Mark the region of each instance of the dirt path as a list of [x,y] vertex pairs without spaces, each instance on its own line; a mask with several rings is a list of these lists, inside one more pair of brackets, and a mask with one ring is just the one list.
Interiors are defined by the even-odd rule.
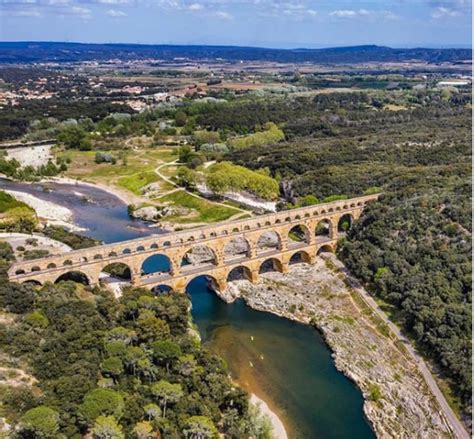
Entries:
[[[176,184],[176,183],[160,172],[161,169],[168,166],[183,166],[179,163],[177,158],[175,161],[162,164],[155,169],[155,173],[162,179],[175,187],[179,190],[183,190],[188,194],[196,198],[210,203],[228,208],[231,207],[242,212],[243,213],[248,215],[253,216],[253,212],[246,210],[236,206],[230,206],[227,204],[209,200],[199,195],[189,191],[182,187]],[[233,216],[232,219],[237,219],[237,216]],[[174,192],[171,191],[167,193]]]

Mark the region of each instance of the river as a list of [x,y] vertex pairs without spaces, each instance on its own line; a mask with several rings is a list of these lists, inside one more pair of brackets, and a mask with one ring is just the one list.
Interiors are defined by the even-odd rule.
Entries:
[[[335,368],[329,349],[318,332],[311,327],[251,309],[241,300],[231,304],[224,303],[209,289],[205,277],[200,277],[190,283],[187,290],[192,300],[192,314],[205,346],[223,357],[228,364],[233,379],[243,387],[266,401],[282,420],[291,439],[370,438],[375,437],[363,413],[363,398],[357,387]],[[129,219],[126,205],[119,199],[100,189],[89,186],[52,183],[47,185],[53,191],[44,191],[42,184],[23,184],[0,179],[0,188],[26,192],[37,197],[69,208],[73,213],[75,224],[86,229],[82,234],[107,242],[116,242],[161,232],[141,221]]]

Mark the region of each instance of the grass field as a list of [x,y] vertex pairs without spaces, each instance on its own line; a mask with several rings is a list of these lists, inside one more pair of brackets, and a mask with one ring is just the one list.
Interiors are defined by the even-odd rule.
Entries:
[[[66,151],[59,154],[72,160],[67,169],[66,176],[125,189],[137,196],[141,196],[143,188],[151,183],[159,183],[161,189],[160,193],[164,193],[174,189],[172,185],[162,179],[156,174],[155,169],[162,164],[174,161],[177,157],[175,151],[171,149],[149,149],[130,150],[127,156],[127,164],[123,165],[120,159],[115,165],[105,163],[99,164],[95,163],[95,151]],[[190,214],[186,216],[170,216],[165,219],[171,223],[187,224],[192,223],[206,223],[222,221],[242,212],[229,205],[228,207],[195,197],[183,190],[179,190],[170,194],[151,199],[142,198],[145,204],[162,203],[168,203],[175,206],[190,209]],[[178,166],[164,166],[160,172],[169,177],[175,176]],[[113,155],[118,156],[118,151],[110,151]]]
[[[142,195],[142,189],[149,184],[156,182],[161,180],[158,176],[154,171],[149,171],[147,172],[143,172],[122,177],[117,181],[118,185],[132,192],[137,195]],[[171,187],[167,182],[162,181],[163,185],[167,185]],[[162,190],[167,190],[161,184],[159,185],[164,189]]]
[[[126,166],[122,165],[120,159],[115,165],[104,163],[99,164],[95,163],[95,151],[75,151],[69,150],[59,154],[70,159],[71,162],[66,173],[69,177],[94,179],[109,178],[119,178],[125,176],[143,172],[152,171],[161,164],[170,162],[176,159],[174,151],[170,149],[144,149],[140,150],[128,151]],[[118,155],[118,151],[109,151],[114,155]]]
[[197,213],[197,215],[191,215],[188,217],[166,217],[167,221],[179,223],[212,222],[224,221],[241,212],[234,208],[214,204],[208,201],[196,198],[182,190],[161,197],[156,200],[162,203],[169,203],[173,205],[180,206],[191,209]]
[[4,213],[12,209],[22,207],[22,208],[26,208],[32,211],[34,210],[25,203],[15,199],[14,197],[7,193],[3,191],[0,191],[0,213]]
[[[163,192],[167,191],[173,188],[169,183],[162,181],[154,171],[160,164],[170,162],[176,159],[174,151],[170,149],[144,149],[129,151],[127,157],[127,164],[123,165],[119,159],[115,165],[106,163],[99,164],[95,163],[95,151],[67,151],[59,155],[69,158],[71,161],[65,176],[111,185],[115,185],[124,188],[137,195],[141,195],[141,191],[144,186],[154,182],[161,182],[160,186]],[[110,152],[114,155],[114,150]],[[115,155],[119,155],[116,150]]]

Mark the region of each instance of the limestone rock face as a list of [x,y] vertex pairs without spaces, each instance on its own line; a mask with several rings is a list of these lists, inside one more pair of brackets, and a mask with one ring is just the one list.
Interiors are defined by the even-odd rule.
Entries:
[[135,210],[131,212],[131,216],[134,218],[141,219],[147,221],[155,221],[161,218],[161,214],[159,210],[154,206],[147,206]]
[[160,195],[162,191],[160,183],[156,182],[153,182],[143,187],[142,192],[145,195],[149,197],[154,197],[152,196]]
[[162,217],[181,216],[185,216],[189,215],[190,211],[191,210],[183,207],[173,206],[162,206],[160,210]]
[[262,248],[276,248],[278,245],[279,241],[278,236],[276,233],[267,232],[263,234],[259,238],[258,242],[258,246]]
[[246,240],[242,237],[238,237],[234,239],[231,242],[226,245],[224,250],[225,254],[229,256],[245,254],[248,250],[248,245]]
[[181,207],[171,206],[166,205],[162,206],[148,206],[142,207],[134,210],[129,214],[134,218],[141,219],[147,221],[157,221],[167,217],[180,216],[185,216],[189,214],[189,209]]
[[198,246],[193,247],[191,251],[186,254],[185,258],[188,263],[193,264],[198,264],[210,262],[214,261],[215,257],[214,253],[212,251],[209,247],[201,245],[196,245]]

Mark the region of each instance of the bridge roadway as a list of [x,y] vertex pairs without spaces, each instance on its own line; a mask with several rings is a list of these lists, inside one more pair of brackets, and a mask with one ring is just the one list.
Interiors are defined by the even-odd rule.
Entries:
[[[91,286],[98,284],[102,272],[111,264],[119,262],[129,267],[131,274],[131,284],[138,286],[153,287],[160,284],[166,285],[178,291],[183,291],[193,276],[205,274],[211,277],[219,289],[224,288],[229,272],[241,265],[245,275],[252,281],[257,281],[262,263],[270,259],[278,271],[286,271],[291,259],[297,251],[304,260],[312,262],[321,249],[334,251],[340,232],[340,222],[347,219],[351,223],[359,218],[366,204],[378,198],[379,193],[355,198],[288,210],[245,219],[224,222],[171,233],[151,235],[147,237],[68,252],[30,261],[17,262],[11,266],[8,273],[11,281],[43,284],[47,282],[57,282],[71,273],[81,272]],[[169,261],[170,271],[166,274],[143,275],[143,263],[149,258],[157,254],[164,255]],[[183,266],[182,261],[197,247],[206,247],[212,256],[212,265]],[[239,240],[243,241],[247,247],[243,256],[236,259],[229,255],[227,250]],[[277,242],[276,248],[269,250],[262,250],[262,236],[272,235]],[[291,239],[297,229],[301,235],[303,242],[296,242]],[[316,230],[325,232],[327,236],[316,235]]]

